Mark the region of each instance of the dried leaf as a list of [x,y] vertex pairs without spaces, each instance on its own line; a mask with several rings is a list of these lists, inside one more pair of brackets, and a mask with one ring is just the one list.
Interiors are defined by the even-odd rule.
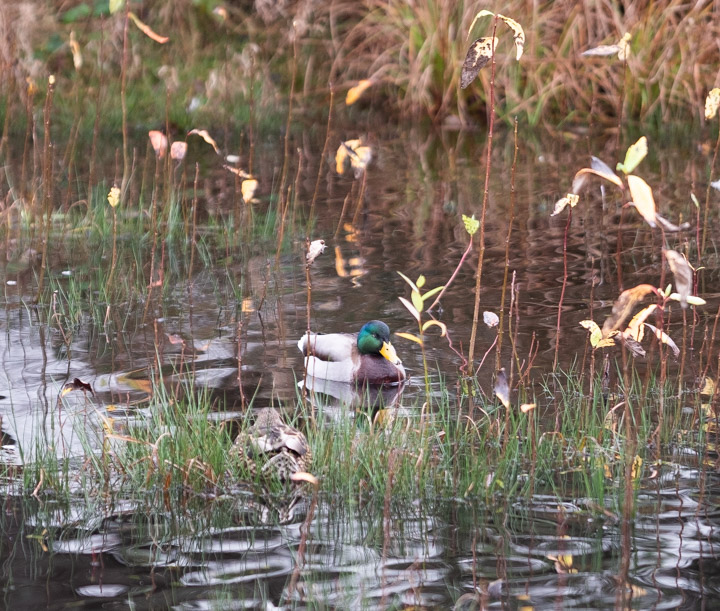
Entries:
[[73,58],[73,64],[76,70],[80,70],[83,64],[83,59],[79,43],[76,40],[74,31],[71,31],[70,35],[69,44]]
[[535,403],[525,403],[520,406],[520,409],[522,413],[527,413],[536,408],[537,407]]
[[187,143],[184,141],[176,141],[171,144],[170,151],[170,155],[172,160],[178,161],[182,161],[187,153]]
[[420,338],[412,334],[403,332],[395,332],[395,336],[396,335],[400,337],[417,343],[421,345],[422,346],[424,341]]
[[483,320],[486,325],[491,328],[497,326],[499,323],[499,317],[495,313],[488,311],[483,311]]
[[359,178],[372,160],[372,148],[368,146],[360,146],[355,148],[350,157],[351,166],[354,171],[355,178]]
[[693,273],[691,268],[686,259],[679,253],[673,250],[664,250],[663,252],[673,274],[675,281],[675,287],[680,296],[680,302],[683,309],[687,308],[688,304],[688,297],[691,292],[693,280]]
[[646,355],[646,352],[639,342],[633,338],[621,332],[617,332],[613,337],[616,343],[624,345],[626,349],[628,349],[634,358],[642,357]]
[[520,60],[523,53],[525,40],[525,35],[523,29],[518,22],[506,16],[498,14],[497,17],[503,21],[512,30],[516,49],[516,61]]
[[630,54],[630,46],[629,42],[631,39],[631,33],[625,33],[618,43],[618,60],[625,61]]
[[371,79],[364,79],[359,81],[357,85],[349,89],[347,93],[345,102],[347,106],[353,105],[362,95],[368,88],[374,84],[374,81]]
[[627,175],[634,171],[641,161],[646,157],[648,152],[647,139],[644,135],[639,140],[628,148],[624,162],[618,163],[616,169],[623,172]]
[[306,260],[308,265],[312,265],[315,260],[319,255],[323,253],[326,247],[324,239],[319,239],[313,241],[309,244],[308,251],[306,255]]
[[462,66],[461,77],[461,88],[464,89],[468,87],[477,76],[482,68],[492,59],[497,42],[497,37],[483,37],[474,41],[469,48]]
[[341,175],[344,174],[349,158],[349,154],[353,152],[355,148],[362,145],[362,139],[352,139],[341,143],[335,155],[337,173]]
[[78,378],[74,378],[72,382],[69,382],[64,385],[61,391],[60,396],[64,396],[70,392],[77,390],[81,390],[84,394],[88,392],[92,395],[95,395],[92,387],[90,384],[83,381]]
[[420,321],[420,314],[416,308],[406,299],[402,297],[398,297],[399,299],[412,315],[419,324]]
[[187,136],[193,135],[197,135],[203,139],[207,143],[211,145],[217,154],[221,154],[220,153],[219,149],[214,139],[210,135],[207,130],[192,129],[192,130],[188,132]]
[[476,220],[474,216],[469,217],[463,214],[462,219],[466,230],[469,235],[472,236],[476,233],[479,228],[480,224],[479,220]]
[[656,223],[655,219],[656,213],[656,207],[651,187],[640,177],[633,175],[627,175],[629,189],[632,197],[632,203],[644,219],[652,228],[656,228]]
[[501,368],[497,374],[494,390],[495,394],[500,400],[507,410],[510,408],[509,386],[506,374],[504,368]]
[[715,117],[720,106],[720,88],[713,88],[708,94],[706,98],[705,105],[705,118],[709,120]]
[[651,314],[658,308],[657,304],[651,304],[636,314],[631,320],[624,333],[639,342],[641,342],[643,338],[643,324],[650,314]]
[[128,16],[143,33],[150,38],[156,42],[163,44],[167,43],[169,40],[169,38],[164,36],[159,35],[143,22],[142,22],[132,11],[128,12]]
[[631,313],[633,308],[649,293],[653,293],[657,294],[657,289],[651,285],[647,284],[641,284],[626,290],[622,292],[618,299],[614,303],[611,315],[607,318],[603,326],[602,331],[603,337],[608,337],[612,331],[619,329],[623,323]]
[[679,349],[675,343],[666,333],[649,323],[644,323],[655,335],[660,341],[670,347],[675,357],[679,356]]
[[168,147],[168,140],[166,136],[160,131],[156,130],[152,130],[148,132],[150,140],[152,146],[156,155],[159,159],[163,159],[167,151]]
[[576,206],[579,200],[579,196],[574,193],[568,193],[567,195],[560,199],[556,201],[553,212],[552,211],[551,216],[555,216],[563,211],[568,205],[572,208]]
[[602,333],[598,325],[594,321],[590,320],[582,320],[579,324],[591,332],[590,337],[591,346],[594,348],[597,347],[602,338]]
[[591,167],[582,169],[577,172],[573,180],[571,191],[573,193],[579,193],[589,174],[595,175],[605,179],[611,182],[623,190],[624,186],[622,181],[613,171],[610,167],[597,157],[591,156]]
[[244,203],[248,204],[254,201],[254,196],[257,190],[259,183],[255,178],[250,177],[242,181],[241,186],[241,193]]
[[483,9],[476,14],[468,30],[467,38],[469,38],[471,32],[477,20],[483,17],[488,16],[496,16],[491,10]]
[[120,201],[120,188],[113,186],[110,191],[107,197],[109,205],[114,208],[118,206]]
[[308,472],[301,471],[290,474],[290,478],[292,481],[297,483],[302,482],[310,483],[313,487],[317,488],[319,484],[319,480],[315,476]]
[[249,179],[253,177],[242,169],[226,165],[223,165],[224,168],[242,178],[243,178]]
[[596,56],[604,57],[616,54],[621,61],[624,61],[629,55],[630,49],[629,42],[631,38],[631,34],[627,33],[615,44],[611,45],[601,45],[585,51],[580,55],[585,57]]
[[662,227],[665,232],[674,233],[681,231],[687,230],[691,226],[689,222],[685,222],[679,225],[675,225],[660,215],[661,214],[655,213],[655,221]]

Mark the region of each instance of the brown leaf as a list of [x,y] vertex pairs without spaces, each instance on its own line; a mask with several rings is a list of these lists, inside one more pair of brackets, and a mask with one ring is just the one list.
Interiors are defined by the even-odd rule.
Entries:
[[619,332],[612,337],[616,343],[624,345],[630,352],[634,358],[646,356],[646,352],[639,342],[624,333]]
[[61,396],[64,396],[70,392],[77,390],[80,390],[84,393],[90,392],[89,393],[94,396],[94,392],[92,386],[78,378],[74,378],[72,382],[69,382],[64,385],[61,392]]
[[651,304],[642,310],[633,317],[627,327],[624,333],[639,342],[641,342],[643,338],[643,324],[650,314],[654,312],[658,308],[657,304]]
[[182,161],[186,155],[187,149],[187,143],[184,141],[176,141],[171,144],[170,151],[170,155],[172,160],[178,161]]
[[611,332],[620,328],[623,323],[631,313],[633,308],[647,295],[651,293],[657,294],[657,289],[651,285],[647,284],[642,284],[623,291],[614,304],[611,315],[607,318],[603,326],[602,331],[603,337],[608,337]]
[[512,31],[516,48],[516,61],[520,60],[523,53],[525,40],[525,35],[523,29],[519,23],[512,19],[503,15],[499,14],[496,16],[503,21]]
[[495,394],[500,400],[507,410],[510,408],[509,386],[506,374],[504,368],[501,368],[497,374],[494,390]]
[[673,250],[664,250],[663,252],[673,274],[675,281],[675,287],[680,296],[680,302],[683,309],[687,308],[688,304],[688,297],[691,293],[693,281],[693,273],[691,268],[686,259],[680,254]]
[[498,40],[496,37],[483,37],[474,41],[469,48],[462,66],[461,77],[461,88],[464,89],[468,87],[477,76],[482,68],[491,60]]
[[336,153],[335,159],[336,161],[336,172],[341,175],[344,174],[346,167],[351,155],[355,155],[355,149],[362,146],[362,139],[351,139],[341,143]]
[[651,187],[640,177],[633,175],[627,175],[629,189],[632,197],[632,203],[644,219],[652,228],[656,228],[656,207]]

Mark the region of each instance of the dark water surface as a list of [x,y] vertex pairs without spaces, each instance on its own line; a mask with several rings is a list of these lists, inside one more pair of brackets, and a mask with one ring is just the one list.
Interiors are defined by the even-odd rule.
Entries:
[[[496,505],[463,498],[398,503],[361,497],[353,507],[329,495],[321,496],[310,528],[304,568],[295,571],[308,498],[261,498],[242,490],[218,499],[166,503],[134,498],[101,502],[92,512],[79,476],[87,455],[102,448],[102,416],[114,405],[129,419],[153,408],[149,398],[151,371],[159,365],[168,385],[178,378],[177,363],[192,364],[196,389],[210,392],[219,420],[239,418],[238,349],[241,345],[243,391],[256,408],[279,404],[292,407],[304,369],[296,344],[306,327],[305,224],[314,190],[322,141],[312,134],[299,138],[303,166],[296,182],[296,158],[289,174],[298,194],[287,221],[289,246],[277,256],[274,232],[252,244],[224,230],[235,209],[232,182],[215,161],[204,164],[199,210],[210,266],[196,260],[192,275],[180,273],[150,300],[112,306],[106,324],[80,312],[68,338],[53,321],[53,308],[32,306],[39,264],[23,260],[21,245],[7,244],[7,262],[1,266],[0,355],[1,461],[12,468],[3,490],[0,520],[0,607],[11,609],[84,607],[110,609],[437,608],[720,609],[720,482],[713,456],[677,446],[640,479],[634,519],[626,523],[611,504],[600,508],[594,500],[541,493],[529,499],[499,499]],[[661,286],[663,237],[646,226],[634,210],[607,203],[595,182],[575,209],[566,240],[567,281],[563,294],[565,214],[550,217],[555,200],[569,190],[573,175],[595,153],[614,167],[614,135],[592,142],[574,137],[521,140],[512,193],[512,132],[496,134],[487,218],[481,309],[500,313],[508,220],[514,218],[508,253],[509,278],[515,275],[517,351],[522,363],[532,362],[540,412],[552,423],[553,395],[540,391],[540,376],[551,371],[557,349],[559,366],[567,369],[588,357],[587,331],[577,323],[590,317],[601,325],[620,291],[643,282]],[[323,173],[311,237],[325,239],[328,248],[312,267],[313,327],[325,331],[356,331],[369,319],[384,319],[394,331],[416,332],[415,322],[397,298],[410,294],[398,271],[414,279],[424,273],[429,288],[448,281],[469,240],[459,215],[479,215],[485,181],[481,135],[446,132],[437,134],[369,135],[375,152],[360,206],[361,179],[337,175],[330,157]],[[703,202],[709,156],[695,145],[653,143],[641,174],[654,188],[659,211],[674,223],[695,219],[691,191]],[[472,253],[444,298],[438,317],[447,324],[453,345],[466,354],[472,320],[477,253]],[[23,465],[31,462],[37,448],[55,447],[58,459],[70,461],[68,483],[76,499],[33,498],[21,485]],[[254,167],[260,182],[256,215],[275,205],[282,160],[282,142],[260,143]],[[49,272],[62,289],[93,266],[92,254],[70,238],[53,246]],[[422,358],[416,345],[397,337],[394,342],[411,378],[400,394],[385,399],[399,408],[416,412],[424,397]],[[709,303],[697,312],[693,347],[707,337],[720,301],[717,258],[710,258],[698,292]],[[461,361],[441,337],[427,338],[430,365],[453,387]],[[62,386],[75,377],[91,383],[97,396],[90,402],[78,392],[58,399]],[[497,331],[480,324],[475,366],[494,343]],[[495,353],[490,352],[478,374],[485,393],[491,395]],[[690,386],[703,374],[690,346],[683,372]],[[168,241],[166,266],[188,266]],[[667,247],[681,249],[687,234],[666,234]],[[682,328],[682,317],[675,313],[669,333]],[[500,364],[511,367],[507,339]],[[432,390],[440,392],[439,374],[433,375]],[[629,582],[617,579],[626,562]],[[556,331],[562,294],[560,338]]]

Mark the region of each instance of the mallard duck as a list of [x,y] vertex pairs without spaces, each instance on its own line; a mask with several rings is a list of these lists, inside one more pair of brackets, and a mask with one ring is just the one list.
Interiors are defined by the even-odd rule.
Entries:
[[404,380],[406,376],[405,370],[390,341],[390,330],[385,322],[374,320],[367,323],[355,334],[336,333],[330,334],[306,334],[298,341],[298,347],[306,357],[305,363],[308,376],[336,382],[379,384],[396,384]]
[[264,476],[276,476],[282,481],[287,481],[295,473],[308,470],[311,460],[311,451],[305,435],[296,429],[284,423],[278,411],[273,408],[264,408],[259,411],[254,424],[246,431],[238,434],[231,452],[241,460],[253,475],[259,473]]

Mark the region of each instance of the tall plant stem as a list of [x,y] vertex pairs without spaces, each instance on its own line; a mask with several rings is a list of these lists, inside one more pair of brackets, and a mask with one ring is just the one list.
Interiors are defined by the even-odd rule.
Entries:
[[[494,108],[495,52],[493,47],[491,66],[491,72],[489,101],[490,111],[487,146],[485,180],[480,223],[479,253],[476,276],[474,310],[468,358],[468,372],[472,372],[474,368],[473,363],[476,337],[479,318],[480,300],[480,292],[482,280],[482,272],[485,250],[485,223],[487,204],[489,192],[489,182],[491,162],[494,122],[495,115]],[[492,39],[496,37],[497,23],[497,17],[495,17],[493,26]]]
[[334,103],[335,90],[332,81],[330,84],[330,97],[325,140],[319,162],[317,177],[309,212],[306,235],[309,239],[310,226],[313,220],[313,216],[318,195],[326,156],[329,142],[331,128],[332,114]]
[[42,293],[46,268],[50,233],[52,210],[52,154],[51,129],[51,114],[55,82],[54,75],[48,79],[48,87],[44,109],[44,130],[43,153],[43,164],[42,168],[44,229],[41,266],[38,283],[36,302],[40,300]]
[[128,52],[128,35],[129,13],[129,2],[125,1],[125,14],[123,30],[123,46],[121,70],[121,101],[122,123],[123,153],[123,174],[121,186],[121,197],[124,197],[127,189],[129,178],[129,170],[130,166],[128,144],[127,108],[126,95]]
[[568,275],[567,252],[568,233],[571,224],[572,212],[572,208],[570,208],[564,232],[563,251],[563,280],[560,297],[558,305],[558,311],[556,327],[556,337],[555,352],[553,364],[553,370],[554,372],[557,368],[560,340],[560,331],[562,310],[567,283]]
[[705,251],[708,228],[709,205],[710,197],[712,176],[714,172],[718,155],[718,151],[720,148],[720,127],[719,125],[718,134],[715,146],[713,158],[708,179],[708,183],[706,191],[706,195],[704,207],[702,241],[699,254],[698,252],[698,260],[700,260],[701,256]]

